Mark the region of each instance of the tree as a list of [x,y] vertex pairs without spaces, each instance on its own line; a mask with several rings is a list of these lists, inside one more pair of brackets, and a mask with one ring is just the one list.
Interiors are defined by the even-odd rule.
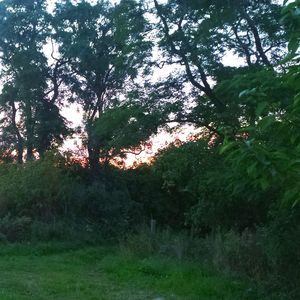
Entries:
[[107,161],[110,159],[118,157],[124,158],[128,153],[139,154],[148,146],[148,138],[157,131],[158,124],[160,124],[160,114],[147,112],[141,105],[135,104],[123,105],[106,110],[102,115],[102,116],[94,121],[93,126],[94,140],[96,144],[100,146],[101,150],[100,156]]
[[[283,11],[284,15],[283,20],[290,34],[289,47],[290,53],[281,63],[284,67],[286,72],[274,77],[269,74],[264,81],[264,89],[261,88],[260,80],[252,82],[252,91],[246,90],[240,92],[246,96],[255,99],[261,109],[256,111],[258,122],[251,124],[247,124],[239,130],[241,134],[239,138],[226,140],[223,151],[228,153],[228,159],[231,163],[233,169],[232,176],[232,181],[238,190],[243,191],[255,188],[259,188],[265,190],[280,189],[275,193],[274,202],[278,204],[286,203],[288,207],[299,206],[299,189],[298,185],[299,177],[299,163],[300,153],[299,143],[300,139],[299,132],[299,113],[300,109],[299,84],[299,56],[297,52],[299,45],[299,36],[294,34],[299,33],[300,18],[296,11],[299,9],[299,1],[295,1],[286,6]],[[277,98],[281,114],[270,113],[270,109],[264,112],[267,98]]]
[[0,3],[1,22],[0,27],[1,36],[0,47],[2,69],[1,77],[5,82],[1,96],[1,111],[5,116],[2,125],[2,141],[8,148],[17,150],[17,161],[21,164],[24,150],[26,149],[27,160],[32,159],[35,151],[42,155],[54,145],[60,144],[67,133],[65,121],[60,114],[57,105],[58,96],[57,77],[58,64],[49,67],[43,48],[50,34],[49,17],[46,11],[46,1],[42,0],[27,1],[7,0]]
[[114,6],[103,0],[93,5],[86,1],[81,1],[74,5],[71,1],[60,2],[57,6],[53,23],[56,32],[55,37],[58,44],[61,57],[68,60],[69,72],[64,83],[69,86],[73,94],[72,99],[81,105],[84,112],[84,118],[86,137],[86,142],[89,158],[89,163],[92,168],[96,168],[99,164],[100,148],[104,141],[95,141],[93,129],[96,118],[98,127],[101,122],[101,117],[107,109],[115,107],[121,103],[122,96],[126,95],[126,90],[130,90],[133,80],[142,75],[140,71],[146,64],[150,53],[151,43],[145,39],[145,32],[148,26],[143,14],[142,6],[133,0],[122,0],[119,4]]
[[[273,71],[275,65],[283,58],[287,38],[280,21],[280,14],[281,6],[269,0],[261,1],[252,0],[228,1],[194,1],[169,0],[167,4],[160,4],[158,0],[154,0],[155,13],[159,20],[158,29],[159,45],[163,53],[165,63],[181,66],[182,72],[173,76],[178,82],[182,82],[181,89],[188,83],[189,91],[183,101],[189,103],[191,98],[195,99],[193,104],[183,111],[178,121],[189,122],[201,126],[206,127],[220,135],[220,127],[228,127],[236,131],[240,126],[240,117],[244,116],[245,103],[241,103],[238,97],[228,98],[215,90],[216,84],[235,75],[256,72],[265,67]],[[233,53],[243,59],[244,65],[238,68],[228,67],[224,64],[223,57],[229,53]]]

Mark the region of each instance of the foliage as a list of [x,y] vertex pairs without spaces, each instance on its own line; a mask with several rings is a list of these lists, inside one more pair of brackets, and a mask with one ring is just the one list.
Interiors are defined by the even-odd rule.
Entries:
[[0,111],[4,116],[1,122],[1,144],[10,153],[17,152],[17,161],[22,164],[23,158],[23,153],[26,149],[27,160],[32,160],[35,151],[41,156],[48,150],[61,144],[68,133],[66,120],[60,115],[58,99],[58,84],[59,64],[49,64],[43,49],[50,34],[49,21],[49,16],[46,10],[46,1],[42,0],[29,1],[1,1],[0,6],[1,21],[0,30],[2,38],[0,44],[1,78],[4,83],[0,97]]
[[[14,218],[30,218],[35,222],[40,222],[41,231],[46,230],[47,226],[55,228],[66,226],[74,229],[70,230],[76,231],[76,227],[88,228],[92,233],[101,232],[104,234],[111,232],[117,234],[126,229],[133,222],[140,217],[138,205],[130,199],[127,189],[121,185],[111,182],[107,179],[110,184],[103,181],[93,179],[89,180],[83,177],[86,173],[82,171],[82,175],[78,170],[78,166],[74,165],[67,166],[67,161],[61,156],[50,155],[43,159],[22,165],[1,165],[0,171],[1,181],[0,179],[1,213],[4,218],[6,214],[10,214],[14,217],[6,220],[10,222],[13,229]],[[67,236],[66,231],[58,232],[58,237]],[[38,236],[37,232],[35,227],[32,234]],[[27,231],[30,239],[30,227]],[[43,234],[50,237],[51,234]]]
[[[163,198],[157,205],[160,210],[160,214],[156,214],[159,221],[163,223],[181,227],[184,225],[192,228],[195,233],[198,232],[202,234],[215,230],[220,226],[227,229],[234,228],[241,231],[248,227],[253,227],[258,224],[265,223],[267,218],[271,201],[265,201],[266,197],[271,196],[266,193],[249,191],[249,198],[244,189],[237,193],[233,194],[234,186],[236,182],[232,180],[233,175],[232,167],[224,160],[224,156],[219,154],[220,149],[212,144],[209,145],[206,140],[199,140],[186,143],[179,146],[174,145],[163,151],[159,154],[153,166],[153,174],[161,180],[160,187],[163,193]],[[240,174],[236,174],[238,180]]]
[[165,196],[165,200],[161,204],[164,208],[164,221],[171,224],[173,226],[181,227],[185,222],[185,216],[189,211],[190,207],[196,204],[197,199],[199,196],[199,191],[206,181],[206,172],[212,168],[212,166],[218,164],[218,159],[214,148],[207,145],[207,141],[203,140],[190,142],[180,146],[172,145],[159,153],[154,163],[153,170],[154,174],[160,178],[161,178],[161,188],[163,189]]
[[64,211],[64,207],[68,202],[68,196],[72,188],[71,186],[75,184],[65,172],[58,165],[54,165],[54,160],[50,157],[38,161],[34,161],[25,165],[1,165],[1,176],[0,189],[2,213],[6,211],[11,212],[15,215],[25,215],[29,217],[37,217],[46,220],[50,220],[55,217],[55,215],[60,214]]
[[[83,110],[86,135],[85,143],[89,154],[89,163],[92,168],[96,168],[99,163],[100,150],[104,151],[107,149],[100,149],[105,140],[98,141],[94,136],[93,127],[96,119],[99,128],[103,113],[107,110],[119,106],[121,101],[121,95],[126,95],[130,88],[135,89],[134,80],[138,75],[142,76],[144,68],[150,54],[151,43],[145,39],[144,34],[148,26],[140,4],[132,0],[123,0],[114,7],[109,1],[99,1],[94,5],[82,0],[76,4],[69,2],[62,2],[57,5],[52,24],[56,32],[55,38],[59,46],[59,54],[66,60],[67,68],[64,82],[69,87],[71,94],[71,101],[75,101],[81,105]],[[103,146],[109,148],[109,141]]]
[[115,157],[119,155],[126,157],[126,152],[131,153],[138,153],[143,151],[143,145],[147,143],[151,135],[156,133],[158,125],[160,122],[158,113],[150,113],[144,110],[141,106],[135,105],[123,105],[108,110],[99,118],[94,121],[93,126],[93,139],[96,144],[100,146],[102,154],[101,156],[106,158],[109,157]]
[[0,232],[1,240],[4,241],[14,242],[17,241],[23,241],[27,239],[28,239],[28,234],[30,230],[29,230],[31,223],[31,219],[27,217],[24,216],[20,217],[13,217],[9,214],[7,214],[7,215],[1,218],[0,221]]
[[[257,89],[253,90],[253,95],[247,97],[256,97],[260,103],[256,109],[258,120],[253,126],[247,126],[240,129],[241,137],[234,141],[226,141],[222,151],[227,153],[227,159],[233,170],[231,180],[233,193],[247,191],[251,194],[253,190],[266,192],[269,191],[276,195],[274,202],[287,203],[295,206],[298,202],[298,198],[299,192],[297,183],[299,174],[299,167],[298,163],[299,157],[299,132],[298,128],[299,116],[298,85],[295,85],[300,72],[297,67],[292,67],[288,73],[280,78],[282,87],[288,86],[289,90],[293,92],[289,101],[291,104],[287,105],[284,110],[281,108],[282,114],[277,114],[273,113],[263,114],[262,110],[266,105]],[[265,90],[265,96],[272,98],[273,86]]]
[[[187,91],[181,100],[184,104],[181,110],[175,112],[179,120],[186,120],[199,126],[203,126],[216,133],[220,134],[219,127],[230,127],[230,130],[238,129],[245,118],[250,117],[244,112],[256,104],[246,103],[237,97],[228,97],[216,89],[221,81],[227,78],[232,79],[232,71],[237,74],[262,68],[270,70],[284,57],[287,51],[284,46],[287,40],[287,35],[280,22],[281,16],[280,12],[281,6],[273,1],[186,1],[170,0],[165,5],[155,1],[156,14],[159,18],[158,31],[159,45],[163,55],[162,61],[167,64],[178,66],[182,71],[177,73],[176,80],[178,84],[178,89]],[[228,67],[222,57],[234,52],[236,60],[239,56],[241,62],[239,67]],[[169,77],[164,88],[169,89]]]
[[295,0],[285,6],[282,12],[283,16],[281,20],[285,27],[289,35],[289,50],[290,54],[288,58],[294,57],[299,47],[299,35],[300,21],[299,10],[300,4],[298,0]]
[[141,224],[148,224],[151,219],[156,219],[159,223],[168,224],[168,219],[170,206],[166,205],[166,198],[164,192],[161,187],[161,178],[155,175],[151,167],[147,165],[142,165],[137,168],[133,169],[123,170],[121,178],[119,179],[123,181],[127,188],[131,198],[134,202],[138,203],[142,213],[139,220]]

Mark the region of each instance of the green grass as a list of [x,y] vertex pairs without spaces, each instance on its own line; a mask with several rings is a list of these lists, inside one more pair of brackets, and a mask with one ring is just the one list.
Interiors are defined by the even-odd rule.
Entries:
[[118,300],[138,300],[162,297],[166,299],[193,299],[206,300],[220,299],[224,300],[263,299],[249,283],[207,271],[195,264],[187,262],[181,262],[171,259],[158,257],[140,258],[133,255],[127,255],[121,252],[117,247],[105,246],[91,247],[51,243],[53,244],[23,245],[0,245],[0,300],[23,300],[28,299],[47,300],[51,299],[60,300],[76,299],[93,300],[109,299]]

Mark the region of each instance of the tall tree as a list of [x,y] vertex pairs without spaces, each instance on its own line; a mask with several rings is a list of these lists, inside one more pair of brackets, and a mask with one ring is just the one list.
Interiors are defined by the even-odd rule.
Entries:
[[59,3],[56,8],[53,25],[56,31],[56,40],[59,45],[59,54],[68,60],[69,72],[65,82],[70,88],[73,94],[73,100],[80,104],[84,112],[84,117],[86,140],[90,166],[94,168],[99,165],[100,143],[96,143],[93,134],[93,124],[96,119],[101,117],[104,111],[117,105],[121,102],[121,94],[125,94],[131,83],[140,74],[139,70],[144,66],[150,54],[151,43],[145,39],[144,33],[147,29],[147,24],[141,4],[133,0],[122,0],[118,5],[113,5],[108,1],[102,0],[93,5],[87,1],[82,0],[75,4],[67,0]]
[[67,133],[65,121],[61,116],[58,109],[57,104],[58,95],[57,90],[57,64],[51,68],[45,55],[43,49],[50,35],[49,16],[46,10],[46,0],[25,1],[11,0],[7,0],[0,3],[0,30],[1,36],[0,45],[1,61],[2,67],[1,78],[5,83],[1,97],[1,110],[5,117],[2,138],[5,141],[9,136],[13,147],[17,152],[17,158],[18,162],[22,161],[23,152],[26,148],[26,156],[28,160],[32,159],[35,151],[41,155],[54,144],[61,143],[64,137]]
[[[183,71],[173,76],[176,81],[189,84],[190,88],[185,98],[187,102],[193,97],[192,113],[183,112],[181,121],[188,121],[197,125],[204,126],[218,133],[217,127],[224,126],[239,128],[245,104],[237,97],[233,98],[224,96],[215,90],[216,84],[225,79],[232,78],[236,75],[259,71],[264,65],[272,71],[277,62],[284,56],[284,50],[286,43],[285,33],[280,24],[280,14],[281,6],[270,0],[259,1],[255,0],[224,1],[196,0],[169,0],[166,4],[162,4],[157,0],[153,0],[155,8],[154,12],[159,21],[158,30],[159,45],[163,53],[165,63],[181,66]],[[224,63],[224,56],[229,53],[233,53],[241,58],[245,63],[239,68],[229,68]]]

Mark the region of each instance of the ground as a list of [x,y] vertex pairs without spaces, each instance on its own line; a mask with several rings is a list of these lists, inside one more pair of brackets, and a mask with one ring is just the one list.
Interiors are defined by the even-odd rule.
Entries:
[[153,299],[161,297],[165,299],[173,299],[226,300],[263,299],[257,293],[250,283],[243,280],[206,271],[197,264],[189,262],[184,262],[164,257],[152,257],[144,258],[126,253],[115,246],[75,246],[51,243],[34,245],[29,244],[17,245],[0,245],[0,300],[48,300],[52,299],[59,300],[103,300],[132,300]]

